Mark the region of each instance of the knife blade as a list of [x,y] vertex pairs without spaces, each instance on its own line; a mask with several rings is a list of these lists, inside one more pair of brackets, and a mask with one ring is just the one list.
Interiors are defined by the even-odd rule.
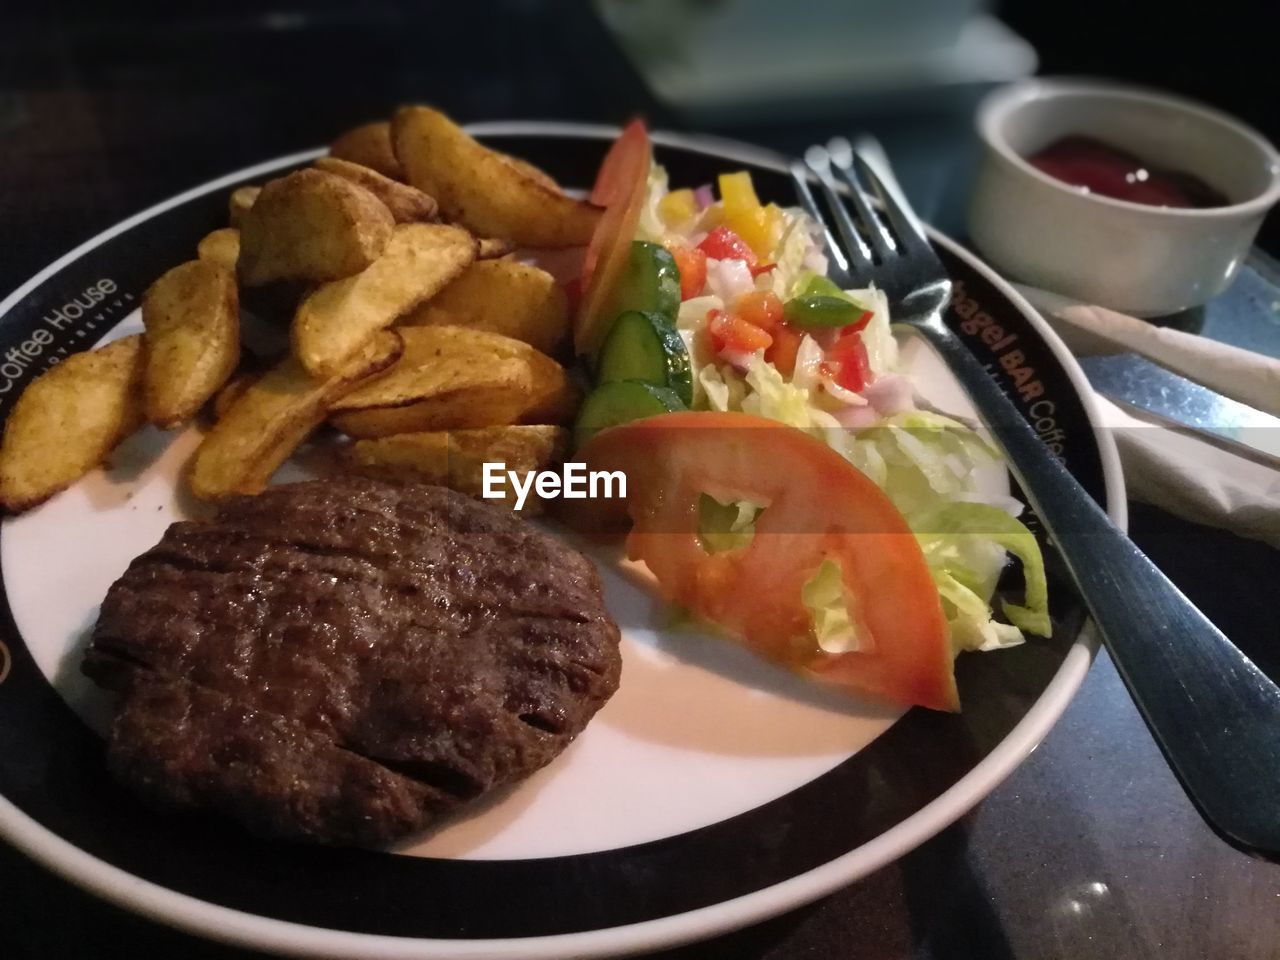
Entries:
[[1232,451],[1280,469],[1280,418],[1234,400],[1172,372],[1136,353],[1079,357],[1080,363],[1094,389],[1113,401],[1152,415],[1172,425],[1191,430]]

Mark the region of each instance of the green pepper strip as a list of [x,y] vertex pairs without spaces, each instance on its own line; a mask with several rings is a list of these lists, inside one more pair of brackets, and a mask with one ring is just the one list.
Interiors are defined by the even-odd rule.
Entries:
[[800,327],[838,328],[846,326],[858,320],[865,311],[845,298],[825,295],[813,295],[805,294],[788,300],[784,306],[784,316],[787,322]]

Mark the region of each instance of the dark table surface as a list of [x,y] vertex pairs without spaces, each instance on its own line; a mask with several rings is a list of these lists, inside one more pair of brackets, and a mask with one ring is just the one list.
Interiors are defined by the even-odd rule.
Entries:
[[[259,160],[325,142],[336,132],[411,99],[437,103],[463,120],[544,116],[610,122],[643,111],[657,127],[689,126],[651,96],[585,7],[546,8],[511,0],[439,17],[423,5],[376,3],[279,10],[223,3],[121,16],[65,3],[10,19],[0,39],[0,292],[7,292],[64,251],[129,214],[206,179]],[[675,958],[919,958],[983,960],[1115,957],[1172,960],[1280,957],[1280,866],[1253,859],[1224,844],[1204,825],[1169,772],[1104,654],[1067,712],[1036,752],[971,814],[906,857],[820,903],[726,937],[663,955]],[[917,208],[941,228],[959,233],[975,148],[968,130],[975,91],[953,91],[864,116],[810,114],[799,119],[722,125],[715,132],[794,151],[820,135],[869,129],[882,137]],[[0,956],[17,958],[166,956],[228,960],[252,955],[184,936],[96,901],[0,844]],[[1274,611],[1280,551],[1130,503],[1132,537],[1234,640],[1274,670],[1280,661]],[[1277,288],[1255,275],[1191,321],[1217,337],[1280,353]]]

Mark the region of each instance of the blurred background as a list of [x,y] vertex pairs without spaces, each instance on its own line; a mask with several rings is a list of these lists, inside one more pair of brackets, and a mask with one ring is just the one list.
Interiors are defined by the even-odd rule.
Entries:
[[[85,0],[49,0],[0,13],[0,220],[6,227],[0,278],[6,291],[69,247],[130,213],[219,174],[268,157],[325,143],[343,129],[413,100],[435,103],[464,121],[516,117],[562,118],[617,123],[640,112],[656,127],[708,131],[793,152],[827,133],[870,131],[882,138],[911,197],[924,216],[951,233],[962,234],[964,204],[977,150],[971,133],[973,106],[993,85],[1035,72],[1108,76],[1150,84],[1209,101],[1280,139],[1280,113],[1269,82],[1275,0],[1220,0],[1193,16],[1159,0],[833,0],[605,0],[546,3],[524,0],[460,3],[327,0],[232,0],[106,5]],[[1280,240],[1273,216],[1261,239],[1274,252]]]

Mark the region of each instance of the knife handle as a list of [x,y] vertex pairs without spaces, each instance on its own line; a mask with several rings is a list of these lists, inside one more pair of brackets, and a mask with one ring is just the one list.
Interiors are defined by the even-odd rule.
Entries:
[[1213,625],[1113,522],[1046,447],[988,372],[938,315],[911,325],[936,348],[967,392],[985,423],[1003,448],[1012,469],[1063,558],[1126,685],[1172,769],[1205,819],[1230,842],[1256,852],[1280,855],[1280,689]]

